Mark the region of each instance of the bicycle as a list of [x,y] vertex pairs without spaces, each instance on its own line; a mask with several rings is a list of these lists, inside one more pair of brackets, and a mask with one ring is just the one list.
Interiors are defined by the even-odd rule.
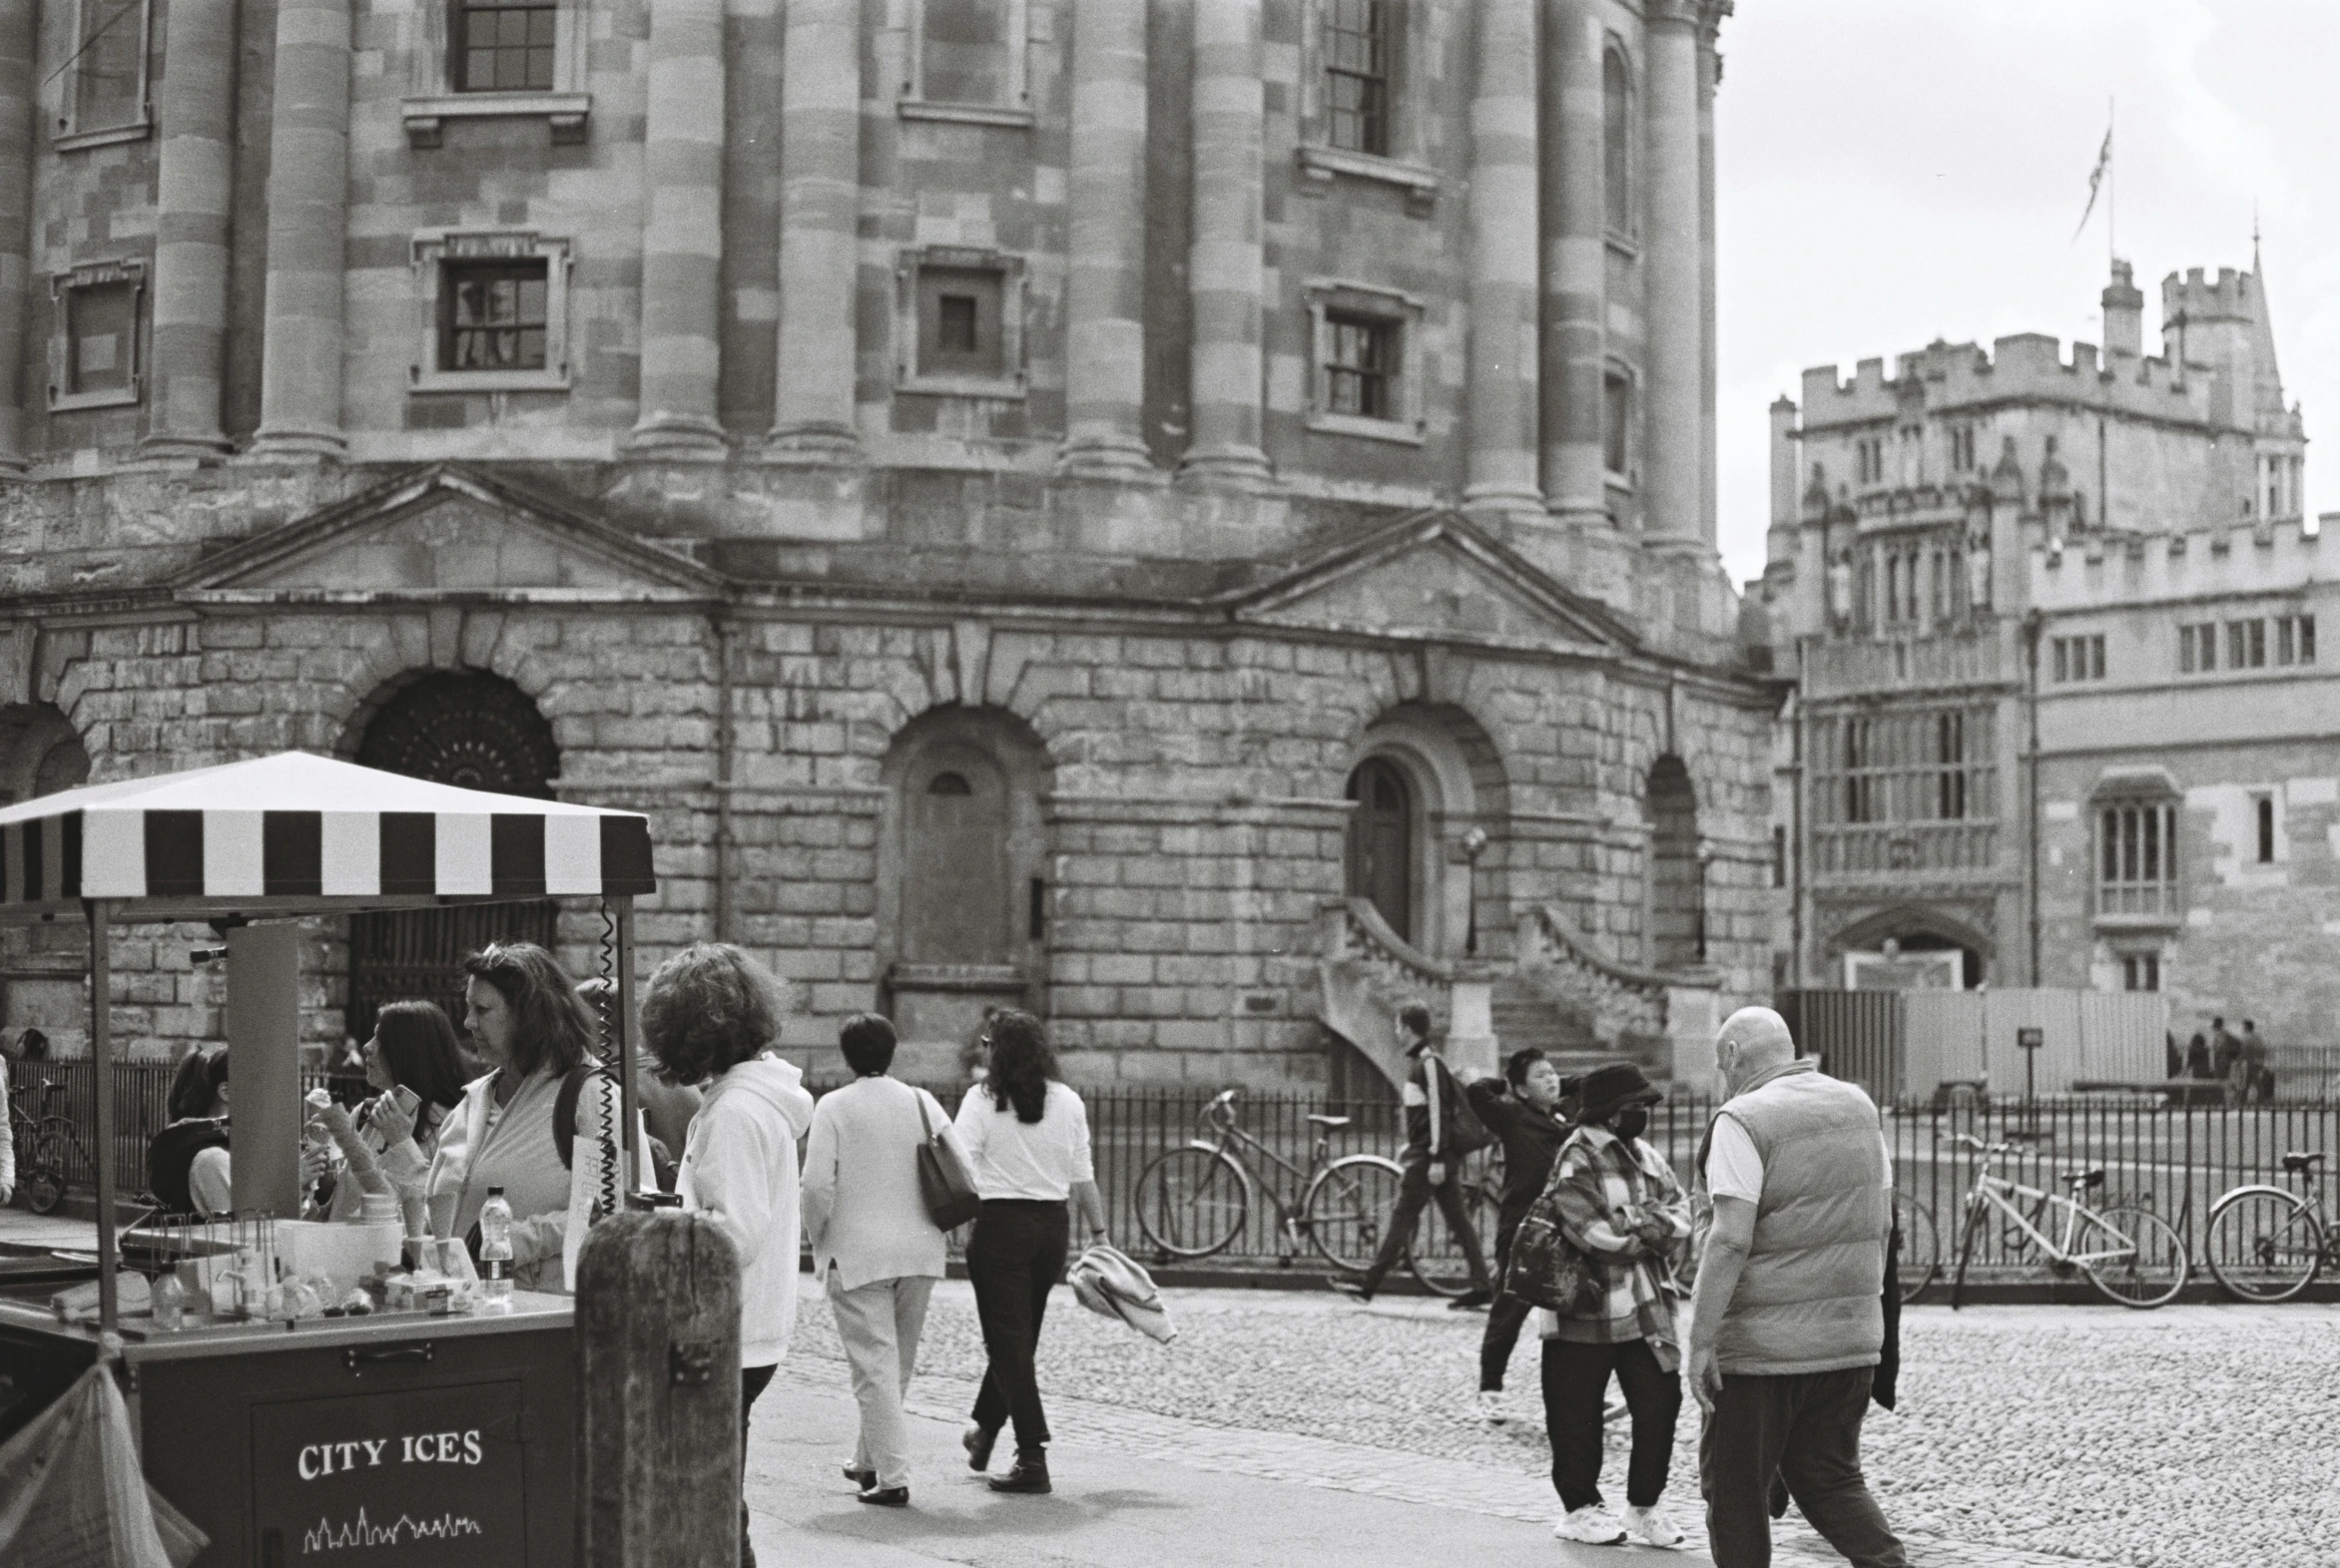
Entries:
[[[1395,1203],[1402,1173],[1397,1163],[1371,1153],[1330,1158],[1330,1134],[1352,1124],[1350,1117],[1312,1114],[1306,1120],[1317,1129],[1310,1162],[1305,1171],[1240,1127],[1234,1105],[1238,1091],[1229,1089],[1212,1098],[1198,1120],[1206,1136],[1156,1157],[1139,1176],[1133,1195],[1140,1230],[1157,1251],[1157,1261],[1206,1259],[1230,1247],[1248,1226],[1255,1188],[1262,1189],[1275,1210],[1283,1245],[1279,1260],[1288,1266],[1304,1242],[1335,1268],[1359,1272],[1368,1267],[1381,1246],[1383,1221]],[[1285,1191],[1256,1177],[1247,1156],[1261,1157],[1302,1189],[1297,1204],[1286,1201]]]
[[2315,1169],[2326,1157],[2320,1152],[2286,1152],[2280,1161],[2286,1174],[2303,1180],[2304,1194],[2265,1184],[2243,1185],[2223,1194],[2211,1208],[2205,1229],[2206,1262],[2222,1289],[2239,1302],[2269,1304],[2292,1300],[2313,1283],[2326,1263],[2340,1264],[2340,1227],[2326,1222],[2321,1196],[2314,1183]]
[[[2077,1195],[2104,1185],[2105,1173],[2101,1167],[2062,1175],[2071,1197],[2032,1188],[1995,1174],[1990,1165],[2014,1147],[2008,1143],[1987,1144],[1962,1132],[1955,1139],[1983,1155],[1974,1186],[1966,1196],[1959,1253],[1950,1304],[1958,1309],[1978,1236],[1990,1221],[1986,1211],[1995,1209],[2008,1225],[2004,1242],[2019,1252],[2036,1245],[2058,1277],[2080,1272],[2110,1301],[2137,1309],[2155,1308],[2177,1297],[2191,1269],[2183,1240],[2164,1221],[2140,1207],[2116,1206],[2100,1211],[2088,1207]],[[2051,1239],[2040,1226],[2052,1210],[2061,1220],[2061,1239]],[[2017,1202],[2031,1204],[2028,1215]]]
[[61,1082],[43,1081],[37,1109],[31,1113],[20,1112],[12,1098],[9,1113],[16,1154],[18,1191],[30,1212],[41,1215],[51,1214],[63,1203],[72,1159],[78,1158],[85,1168],[94,1165],[70,1118],[49,1110],[51,1100],[65,1089]]
[[[1443,1213],[1434,1202],[1423,1211],[1408,1251],[1409,1271],[1433,1294],[1453,1298],[1465,1294],[1472,1286],[1465,1255],[1457,1242]],[[1487,1218],[1499,1212],[1504,1169],[1500,1143],[1461,1158],[1457,1180],[1468,1223],[1480,1241],[1481,1256],[1491,1273],[1496,1268]]]
[[1902,1236],[1902,1249],[1898,1259],[1898,1292],[1900,1304],[1909,1305],[1928,1287],[1939,1273],[1941,1264],[1938,1234],[1931,1209],[1897,1188],[1894,1194],[1896,1220]]

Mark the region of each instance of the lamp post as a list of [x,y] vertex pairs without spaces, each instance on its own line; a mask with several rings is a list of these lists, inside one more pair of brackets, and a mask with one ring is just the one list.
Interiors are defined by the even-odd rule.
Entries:
[[1466,916],[1465,955],[1475,957],[1477,953],[1475,867],[1478,858],[1488,844],[1488,835],[1482,827],[1473,825],[1464,832],[1460,841],[1460,849],[1465,865],[1466,889]]

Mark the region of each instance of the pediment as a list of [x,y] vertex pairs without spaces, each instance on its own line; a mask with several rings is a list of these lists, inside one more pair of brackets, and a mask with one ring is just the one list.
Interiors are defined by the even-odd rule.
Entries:
[[1589,653],[1631,644],[1631,632],[1603,607],[1569,591],[1458,516],[1432,516],[1409,521],[1318,560],[1245,597],[1234,609],[1238,620],[1316,630],[1520,647],[1579,649]]
[[232,547],[201,562],[176,585],[185,593],[237,595],[384,595],[396,597],[539,593],[582,598],[699,597],[720,590],[722,578],[684,557],[626,534],[557,501],[454,468],[435,468],[402,478]]

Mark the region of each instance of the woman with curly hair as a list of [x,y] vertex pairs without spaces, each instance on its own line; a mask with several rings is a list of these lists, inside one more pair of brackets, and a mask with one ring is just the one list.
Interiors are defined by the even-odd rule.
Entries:
[[1017,1452],[1011,1471],[988,1482],[994,1492],[1043,1493],[1052,1490],[1045,1453],[1049,1435],[1036,1381],[1034,1350],[1049,1292],[1063,1273],[1068,1249],[1068,1199],[1080,1206],[1091,1241],[1107,1240],[1103,1205],[1095,1183],[1085,1105],[1063,1081],[1038,1021],[1026,1012],[1005,1010],[993,1016],[985,1035],[990,1064],[985,1079],[962,1098],[954,1123],[981,1202],[965,1257],[989,1363],[963,1440],[972,1469],[986,1471],[999,1430],[1012,1419]]
[[479,1213],[493,1187],[501,1187],[515,1219],[511,1229],[513,1282],[520,1290],[573,1292],[577,1256],[590,1223],[618,1206],[618,1087],[595,1063],[593,1020],[575,994],[571,979],[545,949],[530,942],[494,943],[463,960],[466,975],[464,1029],[492,1070],[465,1086],[460,1105],[444,1119],[424,1190],[434,1235],[473,1241]]
[[[772,1053],[787,1010],[782,982],[738,947],[725,943],[697,943],[661,963],[648,983],[642,1007],[643,1034],[664,1075],[679,1083],[705,1086],[702,1106],[690,1124],[677,1182],[685,1206],[717,1224],[733,1243],[740,1260],[743,1454],[750,1411],[788,1349],[797,1309],[801,1224],[797,1144],[812,1124],[815,1106],[797,1067]],[[755,1564],[743,1494],[740,1560],[744,1568]]]

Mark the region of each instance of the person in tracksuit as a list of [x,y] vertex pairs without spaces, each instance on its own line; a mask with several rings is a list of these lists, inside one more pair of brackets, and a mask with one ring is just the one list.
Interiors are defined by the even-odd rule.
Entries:
[[1407,1136],[1400,1192],[1377,1256],[1361,1280],[1333,1279],[1332,1287],[1361,1301],[1370,1301],[1403,1256],[1424,1208],[1435,1199],[1463,1252],[1472,1285],[1456,1305],[1464,1307],[1486,1305],[1494,1295],[1483,1255],[1461,1192],[1461,1161],[1447,1155],[1461,1090],[1454,1074],[1430,1042],[1431,1014],[1418,1002],[1402,1009],[1397,1020],[1412,1065],[1402,1095]]

